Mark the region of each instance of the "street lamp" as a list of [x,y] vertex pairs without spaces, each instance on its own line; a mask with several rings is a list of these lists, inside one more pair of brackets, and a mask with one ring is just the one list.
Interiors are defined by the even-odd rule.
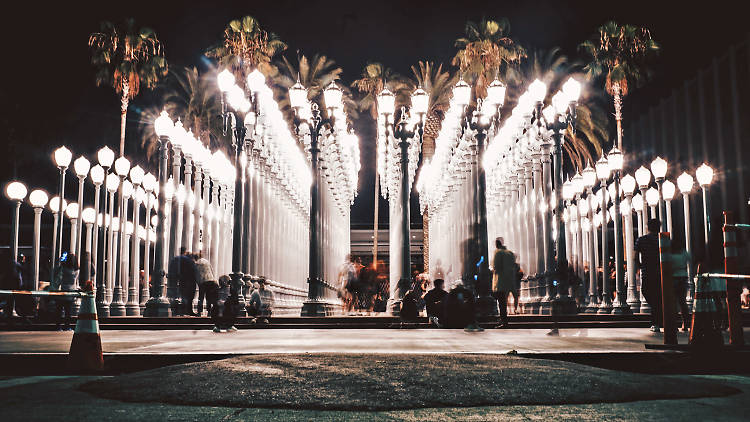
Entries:
[[633,222],[632,211],[640,212],[635,206],[633,200],[633,195],[636,188],[636,181],[634,177],[628,174],[621,178],[621,184],[622,190],[625,196],[625,201],[621,205],[621,212],[624,222],[624,233],[627,270],[626,269],[627,279],[627,304],[632,312],[637,312],[640,308],[640,302],[637,290],[635,271],[636,272],[633,230]]
[[18,260],[18,242],[19,220],[19,212],[21,203],[26,196],[28,191],[26,186],[23,183],[16,181],[7,184],[5,191],[7,197],[14,202],[14,207],[12,225],[11,248],[12,254],[12,258],[14,262]]
[[584,208],[588,211],[589,229],[589,292],[588,305],[586,309],[586,313],[594,313],[598,311],[599,304],[599,300],[597,276],[597,265],[595,245],[597,233],[596,224],[594,224],[594,216],[596,209],[595,196],[593,192],[593,188],[596,184],[597,178],[596,171],[589,163],[585,169],[581,173],[587,193],[587,197],[585,201],[589,205]]
[[608,195],[607,192],[607,180],[609,179],[611,171],[607,158],[603,155],[597,162],[595,166],[597,177],[600,182],[601,201],[602,221],[601,249],[602,273],[602,300],[598,312],[600,314],[607,314],[612,312],[613,306],[610,296],[610,292],[608,266],[608,243],[607,212]]
[[78,210],[77,220],[79,224],[75,237],[75,241],[76,247],[74,252],[78,260],[80,266],[80,259],[83,225],[82,221],[83,203],[84,183],[91,167],[90,163],[83,155],[75,160],[73,164],[74,170],[79,182],[78,187],[78,204],[81,204]]
[[685,248],[686,251],[690,257],[686,266],[686,273],[688,276],[689,287],[688,292],[688,297],[689,305],[692,305],[694,285],[691,262],[692,260],[692,250],[691,223],[690,202],[689,197],[694,185],[694,179],[689,173],[683,172],[677,179],[677,184],[683,199],[683,212],[684,226]]
[[[89,276],[89,280],[79,280],[82,281],[89,281],[91,276],[91,260],[92,244],[93,226],[97,219],[97,215],[94,209],[89,207],[84,209],[81,213],[81,226],[86,225],[86,244],[84,250],[87,255],[87,259],[83,263],[86,269],[85,274]],[[80,245],[77,246],[80,250]]]
[[666,214],[664,200],[662,197],[662,185],[664,182],[668,166],[666,161],[660,157],[656,157],[651,164],[651,172],[653,173],[658,189],[659,196],[658,203],[659,212],[658,214],[661,225],[661,231],[668,231],[666,218]]
[[75,253],[76,246],[76,242],[75,235],[77,233],[78,221],[79,208],[79,204],[75,203],[71,203],[66,207],[65,214],[71,222],[70,238],[70,242],[69,253]]
[[[613,211],[615,246],[615,275],[617,296],[613,305],[613,314],[628,314],[631,310],[627,302],[627,287],[622,267],[624,258],[623,241],[623,231],[621,214],[620,187],[620,172],[623,170],[624,158],[622,153],[615,145],[607,156],[610,169],[614,172],[613,179]],[[632,196],[633,183],[630,187]]]
[[[95,218],[93,228],[93,237],[92,241],[90,259],[94,266],[97,274],[95,276],[96,296],[97,294],[96,303],[101,302],[105,293],[104,284],[104,278],[99,274],[104,267],[99,265],[98,261],[99,251],[99,233],[100,225],[99,218]],[[105,171],[100,163],[91,168],[89,173],[95,188],[94,199],[94,211],[96,217],[100,212],[100,193],[105,177]]]
[[[165,239],[166,235],[166,193],[167,173],[168,147],[174,128],[174,124],[164,109],[160,114],[154,121],[154,128],[159,141],[159,151],[158,180],[149,175],[144,176],[144,181],[147,191],[159,192],[155,229],[156,233],[156,240],[154,248],[153,287],[153,295],[146,304],[143,316],[171,316],[171,311],[169,301],[164,295],[165,291],[164,263],[166,255]],[[146,256],[146,275],[150,273],[151,269]],[[150,279],[146,278],[147,284]]]
[[714,171],[711,167],[704,163],[696,170],[696,178],[702,190],[702,194],[704,217],[704,263],[708,266],[710,257],[709,238],[711,228],[710,207],[710,198],[708,194],[708,188],[713,179]]
[[[63,199],[61,207],[59,195],[51,198],[48,205],[53,215],[53,244],[52,251],[53,255],[57,249],[58,251],[57,245],[58,247],[57,238],[58,224],[60,224],[59,219],[61,214],[60,210],[64,211],[67,206],[67,202]],[[54,257],[51,258],[54,264]],[[55,273],[51,273],[51,277],[52,275]]]
[[115,209],[115,194],[118,190],[120,185],[120,179],[115,173],[111,173],[106,176],[105,185],[108,195],[107,199],[108,209],[106,213],[109,217],[102,222],[107,224],[106,239],[106,246],[105,256],[103,261],[106,261],[106,272],[105,277],[106,293],[104,297],[104,302],[98,304],[98,314],[100,310],[102,315],[110,316],[110,305],[112,300],[116,270],[115,259],[115,255],[117,248],[114,242],[116,237],[115,232],[117,231],[115,221],[114,211]]
[[34,210],[34,227],[33,248],[34,252],[33,271],[32,275],[33,279],[33,290],[38,290],[39,286],[39,275],[40,253],[41,218],[42,212],[48,201],[48,195],[44,190],[39,189],[32,191],[29,195],[29,200]]
[[[64,198],[65,180],[65,173],[72,159],[72,153],[64,146],[63,146],[54,151],[54,161],[60,172],[58,195],[60,198]],[[63,218],[62,214],[63,210],[61,206],[57,212],[57,221],[58,225],[55,229],[55,241],[52,243],[57,245],[57,250],[53,250],[53,268],[52,277],[54,277],[55,272],[60,264],[60,258],[62,247],[62,232]]]
[[129,316],[140,316],[139,287],[139,274],[140,264],[139,260],[140,248],[140,243],[139,236],[137,232],[140,222],[140,205],[145,201],[145,192],[141,187],[145,173],[143,169],[138,165],[130,169],[129,175],[133,186],[133,194],[132,192],[133,203],[132,222],[134,227],[136,228],[131,238],[130,263],[130,272],[128,294],[128,300],[126,304],[126,314]]
[[672,217],[671,202],[674,197],[676,187],[674,183],[666,179],[662,184],[662,199],[665,203],[666,209],[665,207],[666,214],[667,230],[670,235],[670,239],[674,238],[673,237],[672,230]]

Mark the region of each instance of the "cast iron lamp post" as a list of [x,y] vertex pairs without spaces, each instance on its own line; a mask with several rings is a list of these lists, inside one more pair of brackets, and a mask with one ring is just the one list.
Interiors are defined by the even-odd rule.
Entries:
[[588,305],[586,311],[588,313],[594,313],[598,311],[599,304],[599,300],[597,276],[597,269],[598,263],[596,259],[596,246],[597,229],[594,223],[594,216],[596,213],[596,207],[595,196],[593,192],[593,188],[596,184],[596,172],[590,164],[582,171],[583,182],[587,191],[588,213],[590,223],[589,238],[589,282],[590,284]]
[[16,181],[7,184],[5,191],[7,197],[14,203],[12,224],[11,245],[12,261],[18,261],[18,243],[19,221],[19,217],[20,205],[26,196],[28,191],[26,186],[23,183]]
[[611,313],[613,307],[610,295],[608,259],[608,232],[607,205],[608,201],[607,182],[611,173],[610,167],[606,157],[602,155],[595,165],[597,177],[600,182],[601,204],[602,220],[601,229],[602,227],[601,243],[602,281],[602,298],[598,313],[603,314]]
[[624,229],[625,249],[627,260],[627,304],[630,308],[631,312],[638,312],[640,309],[640,302],[637,289],[635,274],[635,257],[633,233],[633,219],[632,214],[633,210],[633,196],[636,186],[636,181],[634,177],[629,174],[621,178],[621,186],[626,199],[621,206],[621,211],[624,221]]
[[666,161],[660,157],[656,157],[651,164],[651,171],[657,184],[659,196],[658,203],[658,214],[662,232],[667,232],[668,230],[665,206],[662,190],[662,186],[664,182],[668,167]]
[[[59,198],[64,200],[65,180],[65,174],[72,158],[72,153],[64,146],[63,146],[54,151],[54,160],[60,172],[59,186],[58,193]],[[53,251],[53,267],[52,276],[60,265],[60,257],[62,249],[62,237],[63,215],[63,207],[58,207],[57,216],[57,225],[55,228],[55,241],[52,243],[56,245],[56,250]]]
[[48,201],[48,194],[42,190],[38,189],[31,192],[29,196],[29,201],[34,209],[34,227],[33,248],[34,252],[33,271],[32,275],[33,279],[33,290],[38,290],[39,284],[40,245],[41,225],[41,218],[43,210]]
[[610,169],[613,173],[613,210],[615,250],[615,275],[617,296],[613,304],[613,314],[626,314],[630,313],[630,308],[627,302],[627,288],[623,271],[623,262],[624,258],[623,243],[623,230],[621,214],[620,187],[620,173],[623,168],[624,161],[622,152],[615,145],[609,153],[607,158]]
[[83,228],[84,225],[82,216],[83,210],[83,205],[84,183],[91,167],[90,163],[83,155],[73,162],[74,171],[79,180],[78,189],[78,204],[80,204],[77,218],[79,225],[75,237],[76,247],[74,253],[75,253],[80,265],[81,261],[81,257]]
[[692,259],[691,219],[689,197],[694,185],[694,179],[689,173],[683,172],[677,179],[677,184],[682,195],[683,203],[683,211],[685,242],[685,249],[690,258],[687,263],[686,273],[688,276],[689,289],[688,290],[688,304],[692,305],[694,285],[691,261]]
[[666,229],[669,234],[671,240],[673,237],[673,229],[672,218],[671,201],[673,200],[676,189],[676,187],[674,183],[666,179],[662,184],[662,190],[661,194],[662,199],[665,204]]
[[709,239],[711,228],[711,220],[710,215],[711,211],[710,206],[710,197],[708,192],[708,188],[713,179],[714,173],[713,169],[704,162],[696,171],[696,178],[701,188],[702,192],[704,223],[704,264],[709,265],[710,254]]

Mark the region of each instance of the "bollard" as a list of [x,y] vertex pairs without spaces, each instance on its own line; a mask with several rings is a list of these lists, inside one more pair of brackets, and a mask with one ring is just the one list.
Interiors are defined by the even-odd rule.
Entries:
[[[744,340],[742,322],[742,314],[740,302],[741,288],[741,280],[728,278],[726,281],[726,286],[728,317],[730,336],[730,345],[735,346],[740,346],[744,345]],[[737,229],[735,225],[734,214],[730,211],[724,211],[723,241],[725,260],[725,274],[736,274],[738,266],[736,233]]]
[[677,345],[677,327],[675,315],[674,285],[672,274],[671,251],[671,241],[669,232],[661,232],[659,235],[659,254],[661,271],[662,307],[664,331],[664,345]]

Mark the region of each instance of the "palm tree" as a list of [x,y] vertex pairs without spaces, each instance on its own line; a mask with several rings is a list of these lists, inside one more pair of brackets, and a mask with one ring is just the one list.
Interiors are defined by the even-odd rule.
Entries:
[[[440,130],[445,111],[449,108],[452,95],[452,89],[457,81],[456,75],[452,75],[448,72],[443,70],[442,64],[436,65],[432,62],[419,61],[417,66],[411,66],[412,73],[414,78],[411,82],[410,93],[417,87],[422,87],[428,94],[429,98],[423,133],[422,153],[423,161],[432,159],[435,149],[435,142]],[[424,246],[423,255],[425,271],[429,271],[429,218],[428,211],[423,212],[423,226]]]
[[167,81],[166,92],[164,99],[166,111],[172,116],[181,118],[185,127],[192,128],[193,133],[202,141],[208,142],[208,146],[219,147],[217,140],[223,138],[220,120],[221,110],[218,87],[214,77],[205,74],[201,75],[195,67],[191,68],[185,67],[175,71],[171,71]]
[[160,78],[167,73],[167,63],[164,57],[162,45],[153,30],[145,27],[137,28],[133,19],[127,19],[119,26],[107,21],[103,21],[99,32],[91,33],[88,44],[92,51],[91,62],[96,68],[96,86],[108,85],[113,87],[120,96],[121,110],[120,155],[124,153],[126,119],[129,102],[140,92],[141,87],[150,88],[154,87]]
[[[371,62],[366,65],[362,72],[361,78],[354,81],[350,86],[356,89],[360,94],[358,105],[360,111],[368,110],[372,118],[377,122],[378,115],[377,106],[377,95],[387,86],[391,91],[400,93],[406,89],[408,84],[405,81],[403,77],[381,63],[375,62]],[[374,214],[373,239],[373,268],[377,269],[378,230],[379,222],[379,189],[380,185],[378,168],[375,164]],[[376,158],[378,152],[376,143]]]
[[459,50],[452,60],[452,64],[459,67],[463,77],[474,84],[476,96],[483,98],[486,94],[486,88],[496,74],[505,72],[506,68],[520,62],[526,55],[524,48],[516,43],[510,36],[510,23],[505,17],[496,21],[483,18],[478,24],[472,21],[467,21],[465,28],[465,36],[457,39],[454,44]]
[[224,38],[222,44],[212,47],[206,52],[207,56],[216,58],[220,65],[231,70],[239,80],[244,82],[248,73],[257,68],[268,77],[274,73],[271,61],[277,54],[286,50],[287,46],[276,34],[267,32],[261,28],[257,20],[251,16],[245,16],[240,19],[230,21],[224,32]]
[[650,78],[650,72],[646,64],[648,58],[654,53],[658,53],[660,47],[652,38],[649,29],[627,24],[623,26],[611,20],[598,28],[598,34],[591,39],[580,44],[579,48],[588,56],[590,60],[585,69],[589,78],[593,79],[605,74],[605,89],[613,97],[617,130],[617,146],[622,151],[622,97],[626,96],[632,86],[639,87]]

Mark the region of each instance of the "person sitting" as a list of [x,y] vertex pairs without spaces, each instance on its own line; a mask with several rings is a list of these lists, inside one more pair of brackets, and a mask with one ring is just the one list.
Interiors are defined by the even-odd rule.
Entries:
[[259,322],[264,323],[268,323],[273,311],[274,301],[274,296],[272,292],[266,288],[266,279],[262,277],[258,279],[258,289],[252,292],[249,301],[248,310],[248,314],[254,317],[259,318]]
[[444,306],[445,328],[463,328],[467,331],[483,331],[483,329],[476,324],[475,317],[475,301],[473,293],[464,286],[463,281],[459,279],[455,282],[453,287],[448,293],[445,298]]
[[412,288],[407,292],[402,300],[402,303],[399,315],[402,322],[415,322],[419,318],[419,314],[423,306],[421,283],[417,282],[412,284]]
[[426,305],[426,311],[429,323],[439,327],[441,327],[444,322],[444,308],[443,304],[447,293],[444,289],[444,279],[436,279],[434,282],[434,288],[428,291],[424,297],[425,307]]

